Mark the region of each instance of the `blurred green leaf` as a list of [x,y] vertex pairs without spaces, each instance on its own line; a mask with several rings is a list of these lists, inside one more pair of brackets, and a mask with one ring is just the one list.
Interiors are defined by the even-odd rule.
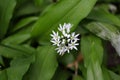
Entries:
[[67,66],[69,64],[74,62],[75,60],[74,55],[73,57],[72,53],[68,54],[63,55],[65,56],[59,56],[58,59],[59,63],[60,63],[65,66]]
[[100,39],[94,36],[90,35],[88,36],[83,36],[81,40],[81,51],[83,55],[84,59],[84,64],[87,69],[87,80],[104,80],[101,68],[100,65],[101,67],[103,56],[103,49],[102,44]]
[[119,27],[120,27],[120,19],[115,15],[104,10],[104,7],[103,9],[98,7],[99,8],[96,8],[93,10],[91,12],[88,16],[87,18],[89,19],[98,20],[96,21],[104,22],[115,25]]
[[5,35],[8,29],[9,23],[12,17],[13,13],[16,3],[16,1],[14,0],[0,0],[0,12],[1,10],[0,15],[0,39],[2,39]]
[[30,34],[17,34],[10,36],[1,42],[4,44],[20,44],[30,39]]
[[[31,33],[33,37],[39,37],[39,41],[40,43],[45,42],[49,42],[50,38],[50,34],[52,30],[54,30],[58,28],[58,24],[62,24],[66,22],[69,23],[73,24],[74,27],[72,27],[72,30],[74,30],[79,22],[89,14],[87,13],[89,13],[96,2],[96,0],[89,0],[91,1],[85,0],[76,0],[72,1],[68,0],[61,0],[57,2],[57,3],[50,6],[48,6],[50,7],[46,9],[40,17],[38,21],[35,24],[33,28],[33,29],[32,33]],[[84,6],[85,5],[87,6]]]
[[12,32],[13,32],[25,27],[27,25],[37,20],[38,18],[39,17],[31,16],[33,17],[28,17],[21,20],[20,20],[12,30]]
[[0,70],[0,80],[8,80],[6,70],[2,70],[1,72]]
[[34,0],[36,5],[40,6],[44,1],[45,0]]
[[90,64],[96,62],[96,61],[100,63],[98,64],[102,64],[103,56],[103,49],[102,45],[101,40],[97,37],[91,35],[89,36],[83,36],[81,40],[81,50],[83,54],[83,56],[85,60],[85,67],[86,67]]
[[102,38],[106,40],[111,40],[109,39],[113,38],[114,34],[117,34],[119,31],[117,28],[111,25],[106,23],[96,22],[92,22],[87,25],[85,27],[93,33]]
[[87,71],[86,67],[85,67],[83,62],[79,64],[79,69],[82,73],[83,78],[86,80],[87,76],[86,73],[87,75]]
[[28,56],[34,53],[35,50],[32,48],[28,46],[24,46],[10,45],[0,45],[0,55],[1,55],[8,58],[12,58],[23,57]]
[[[2,40],[2,42],[0,43],[7,44],[15,44],[13,45],[17,44],[21,44],[29,40],[31,37],[30,33],[32,29],[32,22],[30,25],[24,26],[24,28],[22,28],[23,26],[19,26],[15,28],[16,32],[15,30],[14,34],[11,35]],[[23,29],[18,30],[18,28],[20,28],[20,27]],[[21,25],[22,25],[22,24],[21,23]]]
[[29,66],[30,65],[26,64],[24,65],[20,65],[16,67],[9,67],[11,68],[7,69],[8,79],[11,80],[22,80],[22,78],[26,71],[28,70]]
[[120,80],[120,75],[118,75],[115,73],[111,71],[109,71],[110,77],[111,75],[112,80]]
[[97,1],[104,2],[120,2],[119,0],[99,0]]
[[67,80],[71,75],[72,74],[68,71],[67,70],[58,68],[55,73],[55,74],[52,79],[53,80]]
[[45,80],[51,80],[51,78],[52,78],[54,74],[56,69],[57,69],[58,63],[57,65],[56,54],[53,47],[51,46],[45,46],[43,47],[39,47],[37,48],[36,59],[35,63],[31,66],[30,70],[27,75],[26,74],[25,80],[42,80],[40,79]]
[[[10,62],[10,66],[7,68],[3,70],[1,70],[1,72],[0,72],[0,78],[1,80],[22,80],[23,77],[24,75],[26,73],[29,68],[30,64],[33,63],[35,61],[35,57],[33,53],[35,53],[35,50],[29,47],[25,46],[23,48],[22,46],[13,46],[11,45],[11,46],[5,46],[8,47],[9,49],[6,48],[6,49],[3,49],[3,51],[1,52],[1,50],[0,50],[0,53],[3,53],[4,55],[1,55],[7,58],[12,58],[11,62]],[[19,56],[20,55],[19,53],[26,54],[26,56],[23,56],[23,55]],[[13,54],[12,56],[11,54]],[[6,56],[4,56],[5,54]],[[30,51],[30,52],[27,51]],[[15,50],[16,49],[16,51]],[[17,52],[15,53],[15,52]],[[28,53],[30,53],[28,54]],[[32,54],[30,55],[30,54]],[[8,50],[9,50],[9,51]],[[27,54],[26,54],[27,53]],[[10,55],[11,55],[11,56]],[[8,57],[7,57],[8,56]],[[5,63],[6,64],[6,63]]]
[[114,26],[109,24],[97,22],[94,22],[90,23],[85,27],[95,34],[100,37],[106,40],[109,40],[114,48],[115,48],[119,56],[120,56],[120,37],[119,30]]
[[28,15],[35,14],[40,12],[40,9],[37,7],[32,3],[30,3],[29,1],[16,10],[15,18],[16,17],[18,17]]
[[34,59],[34,56],[30,57],[26,58],[28,57],[25,58],[19,58],[12,60],[10,68],[7,69],[7,73],[8,77],[9,80],[22,80],[22,79],[24,75],[27,71],[32,61],[33,63]]
[[74,75],[72,80],[84,80],[78,75]]
[[105,80],[120,80],[120,75],[117,74],[112,71],[107,69],[108,68],[102,68],[103,70],[103,72]]
[[107,69],[103,67],[102,68],[104,79],[105,80],[111,80],[111,77]]
[[2,64],[4,67],[4,64],[2,56],[0,56],[0,65],[1,63],[0,67]]

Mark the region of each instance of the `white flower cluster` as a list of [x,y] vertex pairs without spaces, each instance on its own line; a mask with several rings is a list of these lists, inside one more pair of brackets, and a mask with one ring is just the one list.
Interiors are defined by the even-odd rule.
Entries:
[[62,55],[66,52],[68,52],[69,54],[70,50],[74,49],[77,50],[77,47],[76,46],[80,44],[77,43],[79,39],[77,38],[79,35],[80,34],[75,34],[75,32],[71,33],[70,34],[70,30],[72,26],[72,24],[68,23],[69,24],[64,23],[63,27],[60,23],[59,26],[58,30],[60,31],[60,34],[57,32],[52,31],[53,34],[51,34],[52,40],[51,38],[51,43],[52,41],[53,45],[57,46],[56,51],[57,49],[57,54],[58,52],[61,56]]

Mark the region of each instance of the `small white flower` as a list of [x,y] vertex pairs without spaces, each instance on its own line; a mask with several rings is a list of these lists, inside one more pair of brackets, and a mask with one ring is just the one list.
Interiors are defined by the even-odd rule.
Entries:
[[77,50],[77,47],[76,46],[80,44],[77,43],[79,39],[78,38],[79,34],[75,34],[75,32],[71,33],[70,34],[70,30],[72,26],[72,24],[68,23],[69,24],[64,23],[63,27],[60,23],[59,26],[58,30],[62,33],[59,33],[62,35],[58,35],[60,34],[57,32],[52,31],[51,37],[52,37],[51,41],[53,44],[53,45],[57,46],[56,51],[57,49],[57,53],[59,53],[61,55],[65,54],[66,52],[69,53],[71,49],[72,51],[73,49]]
[[80,35],[78,34],[76,34],[76,36],[74,31],[71,35],[71,41],[75,41],[76,42],[80,39],[76,38]]
[[67,33],[69,33],[72,26],[69,22],[68,24],[65,23],[64,25],[67,31]]
[[72,49],[76,49],[77,51],[77,47],[75,46],[79,45],[79,44],[75,42],[71,42],[69,45],[69,47],[72,51]]
[[56,45],[59,46],[60,42],[60,37],[57,31],[57,33],[56,33],[53,31],[52,30],[53,34],[51,34],[52,40],[51,38],[51,42],[54,44],[52,45]]

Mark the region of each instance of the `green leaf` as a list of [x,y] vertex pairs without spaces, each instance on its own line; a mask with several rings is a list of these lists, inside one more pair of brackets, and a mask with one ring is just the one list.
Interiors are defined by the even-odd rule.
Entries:
[[[18,44],[16,45],[21,44],[29,40],[31,37],[30,33],[32,29],[32,27],[33,26],[30,25],[26,26],[23,28],[19,30],[17,29],[21,27],[19,26],[14,29],[18,30],[16,33],[9,36],[3,40],[2,41],[3,44],[14,44],[14,45]],[[21,23],[21,25],[22,25],[22,24]]]
[[109,70],[109,73],[112,79],[113,80],[120,80],[120,75],[118,75],[115,73]]
[[17,44],[20,44],[30,39],[30,34],[20,34],[22,35],[18,34],[16,34],[11,36],[10,36],[2,41],[3,44],[15,44],[13,45]]
[[8,79],[11,80],[22,80],[23,75],[25,74],[29,67],[29,65],[27,64],[25,65],[20,65],[16,67],[9,67],[11,68],[7,69]]
[[85,27],[95,34],[100,37],[106,40],[109,40],[114,48],[115,48],[119,56],[120,56],[120,39],[119,30],[114,26],[109,24],[97,22],[94,22],[90,23]]
[[74,62],[75,60],[74,55],[73,57],[72,53],[68,54],[63,55],[65,56],[59,56],[58,59],[59,63],[60,63],[65,66],[67,66],[69,64]]
[[90,19],[96,20],[102,22],[104,22],[115,25],[119,27],[120,27],[120,19],[115,15],[104,10],[104,8],[102,9],[98,7],[99,8],[96,8],[89,14],[87,18]]
[[9,23],[12,17],[13,12],[16,4],[16,1],[14,0],[0,0],[0,12],[1,10],[0,15],[0,39],[3,38],[6,33],[8,29]]
[[29,57],[27,58],[19,58],[12,60],[11,65],[11,67],[7,69],[7,73],[8,77],[9,80],[22,80],[23,76],[27,71],[29,67],[31,62],[33,62],[34,58],[35,57]]
[[34,14],[40,12],[40,9],[37,7],[32,3],[31,4],[29,0],[28,1],[23,4],[25,5],[21,5],[21,8],[20,6],[16,12],[15,17],[20,17],[21,16]]
[[7,75],[6,70],[2,70],[1,72],[0,70],[0,80],[8,80],[7,77]]
[[91,10],[96,2],[96,0],[76,0],[72,1],[68,0],[61,0],[59,1],[55,4],[52,5],[43,12],[39,19],[35,24],[33,30],[31,34],[34,37],[39,37],[39,39],[38,39],[41,43],[44,42],[49,42],[50,40],[50,34],[52,30],[56,30],[58,28],[58,24],[62,24],[66,22],[69,23],[73,24],[72,30],[74,30],[79,22],[88,15]]
[[42,80],[40,79],[45,80],[51,80],[51,78],[52,78],[54,74],[56,69],[57,69],[58,63],[57,65],[56,54],[54,48],[51,46],[43,46],[45,47],[41,47],[37,48],[36,59],[35,63],[31,66],[30,70],[27,75],[26,74],[25,80]]
[[0,45],[0,55],[1,55],[8,58],[12,58],[23,57],[28,56],[34,53],[35,50],[32,48],[28,46],[25,46],[21,45],[23,46],[11,45]]
[[1,63],[0,67],[2,64],[4,67],[4,64],[2,56],[0,56],[0,65]]
[[9,68],[6,69],[0,72],[0,79],[3,80],[22,80],[22,79],[24,75],[27,71],[30,65],[34,60],[34,55],[32,56],[21,58],[17,58],[12,60]]
[[120,80],[120,75],[117,74],[112,71],[107,69],[108,68],[102,68],[103,70],[103,72],[105,80]]
[[40,6],[44,1],[45,0],[34,0],[36,5]]
[[38,18],[39,17],[31,16],[33,17],[28,17],[23,19],[18,22],[12,30],[12,32],[13,32],[25,27],[27,25],[37,20]]
[[72,80],[84,80],[78,75],[74,75]]
[[103,67],[102,66],[103,75],[105,80],[111,80],[111,77],[107,69]]
[[58,68],[55,73],[55,74],[52,79],[53,80],[68,80],[68,79],[71,75],[72,74],[68,71],[63,69]]
[[119,31],[116,27],[110,24],[98,22],[92,22],[87,25],[85,27],[93,33],[102,38],[106,40],[111,40],[111,38],[113,38],[115,34],[117,34]]
[[103,56],[103,49],[102,44],[100,39],[94,36],[90,35],[88,36],[83,36],[81,40],[81,51],[83,55],[84,59],[84,64],[87,69],[87,80],[104,80],[103,77],[101,67]]
[[91,35],[89,36],[83,36],[81,40],[81,50],[83,54],[85,61],[85,66],[86,68],[89,64],[94,63],[97,61],[101,64],[102,64],[103,56],[103,49],[102,45],[101,40],[97,37]]

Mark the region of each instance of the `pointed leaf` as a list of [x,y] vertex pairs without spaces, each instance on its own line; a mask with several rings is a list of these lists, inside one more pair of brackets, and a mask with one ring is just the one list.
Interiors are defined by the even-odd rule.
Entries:
[[10,19],[11,20],[14,9],[16,4],[16,0],[0,0],[0,39],[3,38],[7,31],[8,29]]
[[25,80],[42,80],[40,79],[45,80],[51,80],[51,78],[52,78],[54,74],[56,69],[57,69],[58,63],[57,65],[56,55],[53,47],[51,46],[43,46],[45,47],[41,47],[37,48],[36,59],[35,63],[33,64],[28,74],[26,75]]
[[59,1],[55,4],[51,5],[50,7],[46,9],[40,17],[39,20],[35,23],[32,33],[31,33],[33,37],[38,37],[40,38],[40,42],[49,42],[50,38],[50,34],[52,30],[56,30],[58,28],[58,24],[62,24],[66,22],[69,23],[73,24],[74,27],[72,27],[72,30],[74,30],[79,22],[89,14],[87,13],[89,13],[96,2],[96,0],[76,0],[72,1],[68,0],[61,0]]

